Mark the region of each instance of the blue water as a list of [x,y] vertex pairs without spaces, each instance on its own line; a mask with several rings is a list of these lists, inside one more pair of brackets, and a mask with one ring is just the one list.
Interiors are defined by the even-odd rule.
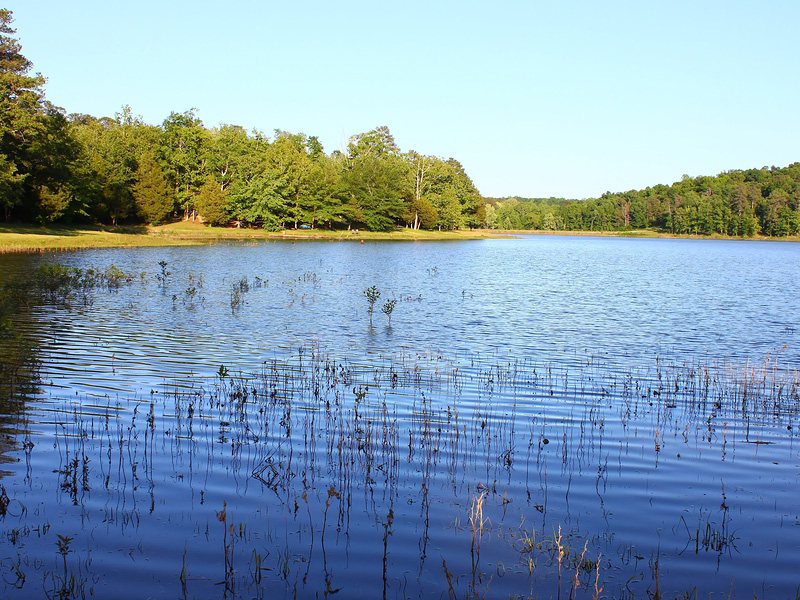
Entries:
[[[644,597],[697,592],[698,597],[793,597],[799,583],[797,472],[797,325],[800,246],[789,243],[533,236],[520,239],[420,243],[278,242],[179,248],[111,249],[0,258],[3,276],[26,274],[44,261],[86,268],[118,267],[134,276],[120,290],[94,290],[89,300],[33,307],[18,318],[19,331],[42,351],[41,384],[21,415],[7,408],[1,484],[10,498],[0,541],[6,598],[64,594],[127,597],[313,597],[425,597]],[[364,290],[374,284],[381,292],[370,323]],[[58,553],[58,534],[72,538],[67,555]],[[388,298],[397,300],[390,319],[381,310]],[[159,282],[161,260],[170,274]]]

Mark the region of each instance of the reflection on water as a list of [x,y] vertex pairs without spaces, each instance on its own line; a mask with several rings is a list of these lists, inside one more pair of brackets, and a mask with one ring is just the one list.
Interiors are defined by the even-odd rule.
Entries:
[[[26,319],[26,310],[29,305],[22,289],[21,278],[7,277],[0,280],[0,479],[14,474],[3,466],[17,462],[15,452],[21,447],[17,437],[25,432],[24,417],[25,404],[37,391],[39,368],[39,356],[37,340],[31,337],[25,327],[18,327],[18,321]],[[4,514],[9,500],[8,496],[0,488],[0,515]],[[14,257],[9,262],[21,266],[29,264],[25,257]]]
[[[50,257],[79,268],[115,266],[136,277],[118,289],[93,289],[88,303],[34,305],[17,326],[42,351],[42,387],[24,405],[5,454],[14,460],[0,484],[4,597],[108,595],[110,589],[121,597],[309,597],[341,593],[342,597],[673,597],[683,593],[788,597],[797,589],[796,503],[798,384],[792,316],[798,301],[779,292],[798,276],[793,245],[641,240],[538,238],[454,244],[373,244],[321,243],[83,252]],[[382,292],[370,328],[364,289],[374,285]],[[397,300],[390,325],[379,309],[387,299]]]

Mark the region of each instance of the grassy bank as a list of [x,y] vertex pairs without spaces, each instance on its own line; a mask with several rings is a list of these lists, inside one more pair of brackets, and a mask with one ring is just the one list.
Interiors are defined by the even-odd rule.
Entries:
[[505,237],[512,235],[563,235],[645,237],[676,237],[698,239],[737,239],[783,241],[800,241],[800,237],[774,238],[759,236],[748,238],[732,238],[724,236],[677,236],[650,230],[642,230],[622,232],[556,231],[508,231],[486,230],[426,231],[404,228],[389,232],[312,230],[308,229],[272,232],[256,229],[245,229],[208,227],[199,223],[183,221],[166,225],[151,227],[54,226],[46,227],[0,224],[0,252],[31,252],[89,248],[200,245],[224,242],[254,242],[285,239],[360,241],[394,240],[402,241],[465,240]]
[[260,241],[286,239],[344,240],[351,241],[404,240],[463,240],[502,237],[500,233],[488,230],[468,230],[448,232],[414,230],[405,228],[390,232],[303,230],[286,230],[282,232],[272,232],[256,229],[244,229],[209,227],[194,222],[179,222],[155,227],[116,227],[85,226],[71,227],[59,226],[41,227],[26,225],[0,225],[0,252],[15,252],[46,251],[103,247],[131,247],[199,245],[231,241]]

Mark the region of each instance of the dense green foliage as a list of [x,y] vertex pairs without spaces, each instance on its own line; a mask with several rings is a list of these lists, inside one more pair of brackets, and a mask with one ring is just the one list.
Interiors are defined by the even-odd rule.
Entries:
[[0,9],[0,205],[7,221],[13,214],[23,218],[39,217],[43,220],[53,220],[84,212],[79,197],[84,180],[82,170],[77,162],[79,147],[69,133],[69,124],[62,112],[44,99],[43,85],[45,80],[41,75],[30,76],[31,63],[22,55],[20,45],[11,35],[15,31],[11,28],[12,16],[8,9]]
[[316,137],[277,130],[273,138],[229,124],[208,130],[192,110],[171,113],[160,126],[146,124],[125,107],[113,118],[67,113],[44,100],[44,77],[27,75],[31,67],[13,34],[11,12],[0,10],[0,202],[5,220],[33,222],[160,222],[174,217],[203,218],[214,225],[230,222],[273,229],[289,227],[361,227],[374,230],[391,230],[398,226],[447,229],[482,226],[484,210],[481,196],[457,161],[401,152],[385,126],[351,138],[347,152],[327,155]]
[[159,164],[151,153],[146,153],[140,158],[136,174],[136,182],[133,189],[133,195],[137,213],[147,221],[151,223],[157,224],[169,218],[174,209],[170,187]]
[[567,230],[572,231],[621,231],[643,229],[654,229],[674,234],[749,236],[755,235],[786,236],[800,234],[800,163],[794,163],[784,168],[768,168],[728,171],[716,176],[684,177],[680,182],[621,193],[606,193],[599,198],[580,201],[557,199],[523,199],[519,198],[487,199],[487,220],[491,226],[507,229]]

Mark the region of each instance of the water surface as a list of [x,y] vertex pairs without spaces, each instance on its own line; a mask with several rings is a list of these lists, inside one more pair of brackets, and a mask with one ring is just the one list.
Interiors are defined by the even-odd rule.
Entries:
[[[2,256],[4,277],[28,273],[40,262],[58,262],[86,269],[115,265],[134,276],[118,290],[93,290],[90,297],[34,306],[18,317],[18,327],[42,352],[41,386],[18,410],[5,409],[4,475],[0,481],[8,497],[1,543],[6,597],[106,595],[121,586],[120,597],[263,597],[328,596],[339,590],[343,597],[579,597],[726,596],[793,597],[798,586],[797,444],[796,322],[800,301],[791,291],[800,271],[794,243],[531,236],[523,239],[420,243],[275,242],[255,245],[97,250],[39,256]],[[370,324],[363,289],[374,285],[382,292]],[[380,310],[387,298],[398,301],[389,319]]]

